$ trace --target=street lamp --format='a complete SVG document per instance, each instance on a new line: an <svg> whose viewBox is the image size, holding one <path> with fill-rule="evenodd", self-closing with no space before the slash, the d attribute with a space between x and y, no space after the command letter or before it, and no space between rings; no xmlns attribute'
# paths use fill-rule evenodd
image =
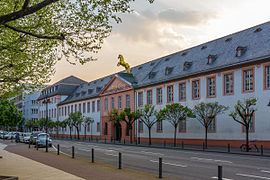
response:
<svg viewBox="0 0 270 180"><path fill-rule="evenodd" d="M50 99L49 100L47 95L46 97L43 101L43 104L46 104L46 152L48 152L48 135L47 137L48 129L48 104L51 102Z"/></svg>

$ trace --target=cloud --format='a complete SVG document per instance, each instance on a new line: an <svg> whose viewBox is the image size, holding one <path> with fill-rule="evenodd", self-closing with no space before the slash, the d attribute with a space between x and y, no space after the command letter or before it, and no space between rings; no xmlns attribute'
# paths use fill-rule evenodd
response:
<svg viewBox="0 0 270 180"><path fill-rule="evenodd" d="M185 25L197 25L201 23L203 23L209 20L210 19L215 17L215 13L211 12L206 12L208 13L203 12L193 11L182 11L174 9L167 9L160 12L159 12L158 16L159 20L164 22L176 24Z"/></svg>

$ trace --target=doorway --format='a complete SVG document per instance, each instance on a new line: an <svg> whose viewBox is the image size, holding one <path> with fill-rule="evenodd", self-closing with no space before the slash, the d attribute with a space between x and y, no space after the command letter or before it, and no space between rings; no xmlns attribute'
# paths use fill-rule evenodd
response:
<svg viewBox="0 0 270 180"><path fill-rule="evenodd" d="M122 132L122 128L120 123L116 123L115 126L115 133L116 137L115 135L115 140L120 141L121 140Z"/></svg>

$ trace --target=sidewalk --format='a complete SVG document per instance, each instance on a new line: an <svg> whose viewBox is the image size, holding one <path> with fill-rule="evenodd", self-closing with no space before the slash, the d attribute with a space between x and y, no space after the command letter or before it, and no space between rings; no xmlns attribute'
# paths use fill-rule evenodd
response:
<svg viewBox="0 0 270 180"><path fill-rule="evenodd" d="M0 156L3 156L0 160L0 176L12 176L19 177L19 180L29 180L33 179L46 180L52 179L63 180L81 180L83 179L73 175L57 169L40 163L24 157L9 152L3 149L7 146L5 145L0 143Z"/></svg>

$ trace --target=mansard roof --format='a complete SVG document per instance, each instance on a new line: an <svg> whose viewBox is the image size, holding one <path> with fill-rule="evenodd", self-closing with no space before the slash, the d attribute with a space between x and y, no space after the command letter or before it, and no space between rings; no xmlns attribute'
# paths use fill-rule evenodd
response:
<svg viewBox="0 0 270 180"><path fill-rule="evenodd" d="M268 22L263 24L232 34L226 36L206 43L162 57L131 68L131 74L123 73L124 71L114 74L105 77L88 83L83 84L75 90L73 94L60 104L65 104L71 102L97 97L101 91L96 91L97 86L103 89L113 76L117 75L129 82L134 88L138 88L187 77L198 74L215 71L234 66L258 61L270 58L270 22ZM241 54L241 56L236 55L236 51L238 47L245 47L245 52ZM208 64L208 55L215 55L215 62ZM166 68L170 68L170 72L165 74ZM88 94L88 89L92 89L92 93ZM154 76L148 76L154 72Z"/></svg>
<svg viewBox="0 0 270 180"><path fill-rule="evenodd" d="M87 82L83 80L72 75L59 81L54 84L80 84L85 83Z"/></svg>

